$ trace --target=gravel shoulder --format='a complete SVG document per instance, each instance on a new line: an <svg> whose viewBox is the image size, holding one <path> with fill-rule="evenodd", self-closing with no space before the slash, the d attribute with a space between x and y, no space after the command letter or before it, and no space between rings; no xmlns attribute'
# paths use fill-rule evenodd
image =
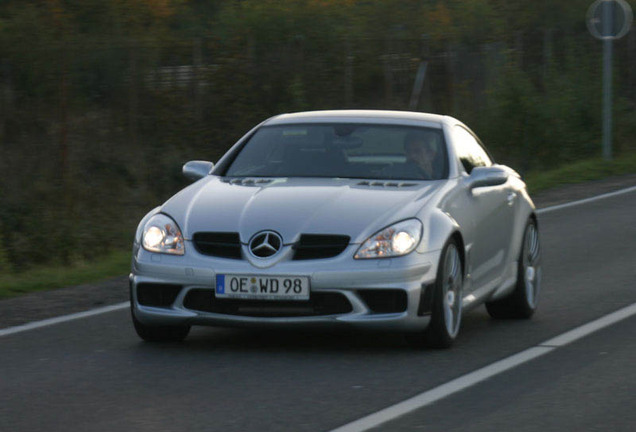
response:
<svg viewBox="0 0 636 432"><path fill-rule="evenodd" d="M16 326L30 322L84 311L100 307L128 301L128 275L123 275L95 283L63 288L55 290L39 292L0 301L0 328ZM560 186L533 195L533 199L537 208L542 208L591 197L633 186L636 186L636 174L630 174L582 184Z"/></svg>
<svg viewBox="0 0 636 432"><path fill-rule="evenodd" d="M111 278L95 283L62 288L56 290L36 292L8 299L0 300L0 328L12 327L27 323L98 308L104 306L120 303L128 300L128 275Z"/></svg>
<svg viewBox="0 0 636 432"><path fill-rule="evenodd" d="M626 188L636 186L636 174L621 175L600 180L577 184L559 186L554 188L531 195L537 208L543 208L596 196Z"/></svg>

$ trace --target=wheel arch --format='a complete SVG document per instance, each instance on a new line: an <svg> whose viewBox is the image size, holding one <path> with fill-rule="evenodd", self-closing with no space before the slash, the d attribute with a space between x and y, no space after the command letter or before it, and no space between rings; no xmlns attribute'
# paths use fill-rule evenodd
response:
<svg viewBox="0 0 636 432"><path fill-rule="evenodd" d="M514 247L511 252L512 252L512 259L517 260L521 251L522 246L523 248L524 234L527 226L530 221L534 223L538 232L539 228L539 223L538 218L535 211L531 211L523 220L522 218L518 226L519 231L515 237L515 242Z"/></svg>
<svg viewBox="0 0 636 432"><path fill-rule="evenodd" d="M458 248L462 265L463 276L466 277L469 267L468 259L467 242L462 233L461 227L455 219L449 214L436 208L433 212L429 213L427 218L424 218L424 239L418 248L418 252L423 253L434 251L442 251L450 240L454 240Z"/></svg>
<svg viewBox="0 0 636 432"><path fill-rule="evenodd" d="M528 200L522 200L518 210L514 218L514 225L512 233L510 247L505 261L509 263L515 261L517 261L523 244L524 233L528 222L532 221L538 229L539 227L539 222L535 207L528 197Z"/></svg>
<svg viewBox="0 0 636 432"><path fill-rule="evenodd" d="M466 252L464 240L462 235L460 231L456 230L450 235L449 240L454 240L457 246L459 252L462 268L462 274L465 279L466 277L466 271L467 267L466 262Z"/></svg>

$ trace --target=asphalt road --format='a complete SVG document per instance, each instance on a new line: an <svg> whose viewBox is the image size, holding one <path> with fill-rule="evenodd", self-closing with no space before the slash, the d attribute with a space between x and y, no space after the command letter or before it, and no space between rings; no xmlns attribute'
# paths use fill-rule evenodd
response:
<svg viewBox="0 0 636 432"><path fill-rule="evenodd" d="M373 333L265 331L196 328L183 344L154 345L140 342L132 328L127 311L119 311L45 327L0 338L0 431L329 431L531 347L636 302L636 223L636 192L547 213L540 215L544 266L543 292L538 313L530 321L496 321L489 318L483 307L466 315L457 345L446 351L420 351L409 348L398 335ZM636 318L632 317L418 410L376 427L384 431L494 431L548 431L552 430L627 431L636 430L636 338Z"/></svg>

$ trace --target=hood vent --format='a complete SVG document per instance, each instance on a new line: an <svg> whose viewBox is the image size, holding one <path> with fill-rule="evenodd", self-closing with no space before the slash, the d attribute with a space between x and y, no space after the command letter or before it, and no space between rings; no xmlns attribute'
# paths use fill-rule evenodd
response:
<svg viewBox="0 0 636 432"><path fill-rule="evenodd" d="M272 179L256 178L234 178L232 179L224 179L223 181L230 184L234 185L249 186L259 186L268 184L272 182Z"/></svg>
<svg viewBox="0 0 636 432"><path fill-rule="evenodd" d="M400 182L390 181L363 181L356 184L359 186L380 187L385 188L395 188L412 187L418 185L415 183Z"/></svg>

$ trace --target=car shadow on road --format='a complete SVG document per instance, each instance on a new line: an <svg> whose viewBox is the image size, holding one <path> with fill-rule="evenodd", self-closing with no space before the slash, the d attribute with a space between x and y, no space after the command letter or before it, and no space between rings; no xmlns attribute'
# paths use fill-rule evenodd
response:
<svg viewBox="0 0 636 432"><path fill-rule="evenodd" d="M163 351L173 349L184 352L238 353L251 351L260 353L267 352L306 353L310 352L337 353L349 352L353 353L376 354L422 351L431 353L444 351L415 347L407 343L402 332L360 330L345 327L336 329L293 329L271 328L252 329L232 328L200 327L195 326L185 341L178 343L140 343L140 347L153 350L156 346ZM472 311L463 317L463 322L459 337L451 350L470 350L476 348L495 333L511 337L512 327L519 326L522 322L491 320L484 311Z"/></svg>
<svg viewBox="0 0 636 432"><path fill-rule="evenodd" d="M374 332L349 329L331 329L327 330L313 329L231 329L209 328L195 328L184 344L189 349L240 351L287 351L307 352L312 351L369 351L406 350L411 348L404 342L403 334L394 332Z"/></svg>

